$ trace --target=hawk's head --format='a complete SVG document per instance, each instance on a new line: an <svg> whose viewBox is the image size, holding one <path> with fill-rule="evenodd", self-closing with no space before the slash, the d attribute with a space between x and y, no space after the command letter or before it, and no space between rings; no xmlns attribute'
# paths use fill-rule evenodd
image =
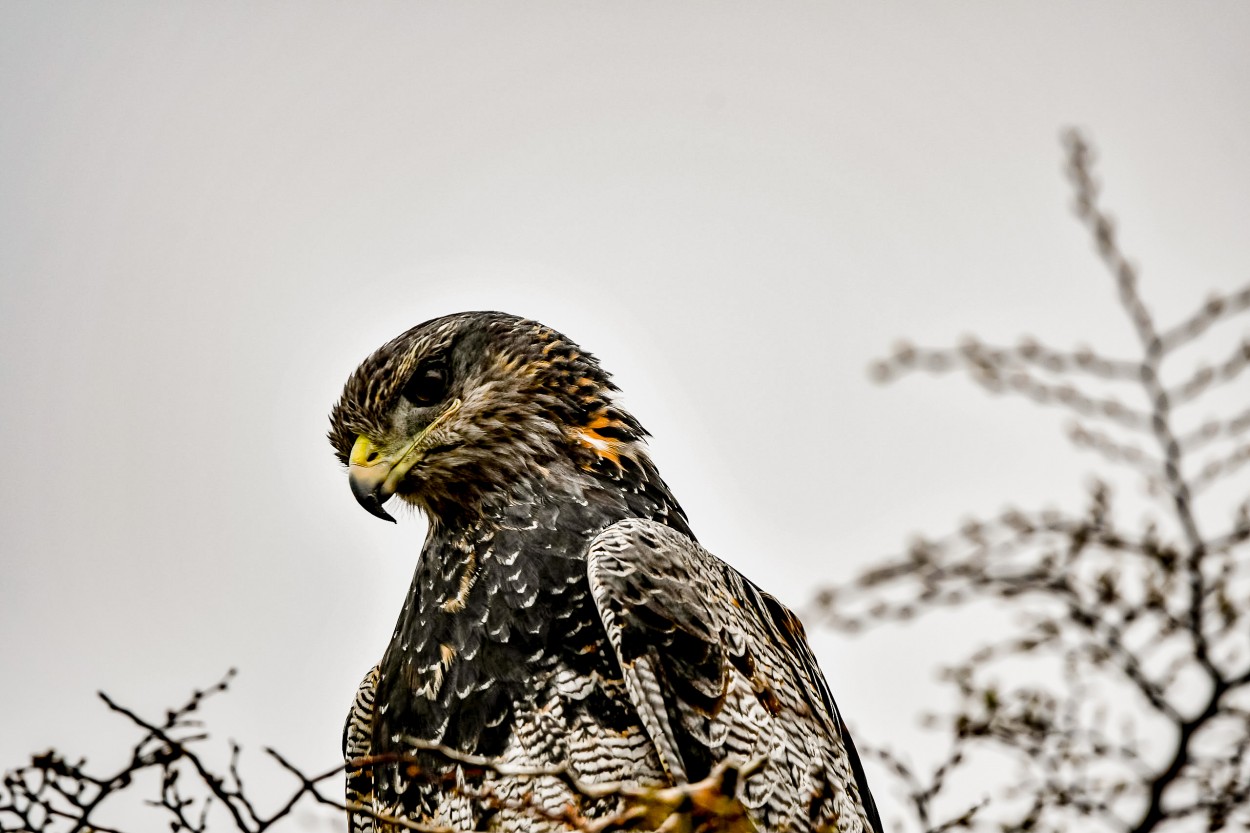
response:
<svg viewBox="0 0 1250 833"><path fill-rule="evenodd" d="M491 495L501 496L580 471L615 477L642 454L643 429L633 417L612 403L616 387L595 359L561 334L536 322L497 312L467 312L428 321L395 338L366 359L351 375L331 416L329 438L341 462L348 466L352 491L362 506L378 517L393 520L382 506L393 494L438 516L476 506Z"/></svg>

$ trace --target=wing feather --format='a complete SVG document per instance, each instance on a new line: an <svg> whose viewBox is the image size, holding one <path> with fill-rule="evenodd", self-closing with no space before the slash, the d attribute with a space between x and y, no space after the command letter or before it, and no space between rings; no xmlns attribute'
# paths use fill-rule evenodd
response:
<svg viewBox="0 0 1250 833"><path fill-rule="evenodd" d="M857 755L797 618L786 608L682 533L650 520L631 519L614 524L595 538L588 553L588 574L593 596L623 673L627 689L668 774L677 782L699 780L720 760L765 761L763 769L740 787L740 799L757 813L757 824L770 831L837 831L841 833L881 832L881 825Z"/></svg>

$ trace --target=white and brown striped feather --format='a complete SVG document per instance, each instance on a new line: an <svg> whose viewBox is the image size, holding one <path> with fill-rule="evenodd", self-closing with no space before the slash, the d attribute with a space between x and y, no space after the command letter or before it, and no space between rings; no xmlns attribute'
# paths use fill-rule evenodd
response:
<svg viewBox="0 0 1250 833"><path fill-rule="evenodd" d="M678 782L705 777L709 763L730 759L746 764L762 758L764 767L742 783L739 797L751 810L760 829L772 831L836 830L840 833L867 833L877 824L870 798L863 793L853 750L797 621L788 610L685 535L659 523L631 518L608 527L591 545L587 564L591 587L633 701L670 777Z"/></svg>

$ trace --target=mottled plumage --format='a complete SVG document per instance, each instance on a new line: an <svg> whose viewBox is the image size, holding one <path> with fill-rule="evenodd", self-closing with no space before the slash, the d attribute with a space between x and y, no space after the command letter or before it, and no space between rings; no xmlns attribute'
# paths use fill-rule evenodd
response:
<svg viewBox="0 0 1250 833"><path fill-rule="evenodd" d="M378 814L467 830L539 831L569 829L551 817L570 804L591 818L616 809L611 799L582 799L555 776L517 777L459 767L422 748L434 743L499 762L507 768L563 767L585 783L673 784L702 779L722 759L765 760L763 769L738 787L760 830L881 830L858 760L797 620L785 607L696 544L684 514L647 455L642 426L614 402L616 388L592 356L544 325L500 313L463 313L423 323L382 347L353 373L332 413L330 439L350 474L353 493L370 512L389 519L381 504L395 494L429 516L429 533L390 645L362 685L344 731L344 755L384 759L349 776L348 798ZM388 830L388 822L355 813L355 830ZM417 769L388 761L386 756L409 755Z"/></svg>

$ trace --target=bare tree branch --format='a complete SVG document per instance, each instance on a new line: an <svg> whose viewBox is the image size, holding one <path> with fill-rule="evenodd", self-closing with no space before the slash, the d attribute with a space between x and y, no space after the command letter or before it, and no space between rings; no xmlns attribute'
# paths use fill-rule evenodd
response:
<svg viewBox="0 0 1250 833"><path fill-rule="evenodd" d="M1250 827L1250 551L1250 495L1226 532L1214 534L1200 526L1194 497L1250 462L1250 445L1236 443L1250 428L1250 411L1210 420L1182 436L1175 428L1175 413L1221 384L1237 380L1250 362L1250 339L1213 365L1201 364L1171 388L1160 380L1174 351L1194 344L1213 324L1234 320L1250 309L1250 288L1214 297L1171 329L1160 330L1138 289L1137 269L1120 248L1113 220L1100 206L1090 147L1073 131L1064 137L1076 211L1117 288L1121 309L1133 325L1142 355L1134 360L1105 358L1087 347L1068 353L1026 338L1018 348L993 348L967 337L959 347L933 350L903 345L871 368L875 379L889 382L910 371L961 371L990 392L1012 392L1104 422L1105 430L1078 422L1068 430L1071 441L1139 474L1159 501L1158 516L1139 533L1124 532L1116 522L1111 490L1096 484L1084 514L1008 511L986 521L969 521L947 539L915 541L906 553L873 567L845 586L825 589L817 597L811 618L851 633L980 600L994 599L1024 614L1016 625L945 672L960 696L954 712L930 721L950 733L950 752L925 779L889 751L872 750L905 789L913 828L931 833L949 826L1002 831L1100 830L1145 833L1198 823L1209 831ZM1004 778L989 801L939 824L932 805L951 792L952 776L989 752L1017 761L1019 774ZM998 684L998 669L1017 668L1023 661L1047 670L1039 683ZM1146 409L1133 408L1095 387L1135 385ZM1146 755L1137 735L1139 726L1168 739L1166 756ZM1154 450L1122 435L1146 433ZM1192 460L1195 450L1214 449L1205 462Z"/></svg>
<svg viewBox="0 0 1250 833"><path fill-rule="evenodd" d="M680 830L726 833L753 833L756 829L737 794L739 783L759 769L763 759L746 763L722 762L702 781L666 787L620 783L588 784L566 767L522 768L414 738L407 740L413 750L431 753L454 769L431 765L418 754L390 754L354 759L310 776L271 747L264 750L297 784L270 812L262 811L247 790L239 770L240 746L231 743L226 774L216 772L192 746L209 739L192 717L207 697L226 691L234 675L233 669L218 684L194 693L183 706L168 711L164 721L149 720L105 694L99 694L108 707L143 731L122 768L102 777L87 773L85 760L72 765L54 751L33 756L29 764L5 774L0 793L0 831L39 833L74 831L123 832L94 819L103 806L131 793L145 770L160 774L157 798L143 801L174 831L203 832L209 830L213 808L221 808L232 829L245 833L262 833L292 820L295 808L309 803L332 810L336 819L348 811L365 814L389 826L428 833L469 833L449 827L389 816L373 808L328 797L320 790L329 781L337 785L345 772L383 764L403 764L410 779L458 789L491 807L517 809L531 814L536 821L556 822L577 833L605 833L610 830ZM615 801L616 810L595 818L583 816L573 804L555 811L527 798L503 798L494 791L487 774L517 778L555 777L582 798Z"/></svg>

